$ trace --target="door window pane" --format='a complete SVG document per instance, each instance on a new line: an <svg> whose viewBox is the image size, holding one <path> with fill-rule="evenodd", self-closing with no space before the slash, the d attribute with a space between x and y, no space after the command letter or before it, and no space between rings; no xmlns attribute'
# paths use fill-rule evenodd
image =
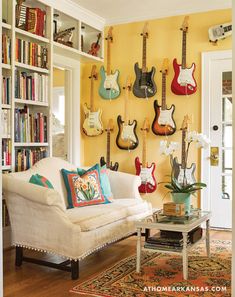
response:
<svg viewBox="0 0 235 297"><path fill-rule="evenodd" d="M232 97L223 97L222 115L222 120L225 122L232 122Z"/></svg>
<svg viewBox="0 0 235 297"><path fill-rule="evenodd" d="M233 139L232 141L233 135L232 127L231 123L230 125L223 124L223 139L222 143L223 147L231 148L232 147L232 143Z"/></svg>
<svg viewBox="0 0 235 297"><path fill-rule="evenodd" d="M223 150L222 155L222 160L223 164L222 166L223 170L223 173L232 173L232 150Z"/></svg>
<svg viewBox="0 0 235 297"><path fill-rule="evenodd" d="M222 176L222 199L232 199L232 176Z"/></svg>
<svg viewBox="0 0 235 297"><path fill-rule="evenodd" d="M232 72L230 71L228 72L223 72L222 79L223 95L232 94Z"/></svg>

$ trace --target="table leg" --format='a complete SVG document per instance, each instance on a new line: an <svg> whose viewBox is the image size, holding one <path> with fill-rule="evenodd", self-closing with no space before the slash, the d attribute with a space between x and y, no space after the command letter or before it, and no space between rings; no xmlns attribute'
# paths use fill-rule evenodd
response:
<svg viewBox="0 0 235 297"><path fill-rule="evenodd" d="M209 218L206 222L206 245L207 257L210 257L210 222Z"/></svg>
<svg viewBox="0 0 235 297"><path fill-rule="evenodd" d="M186 281L188 278L188 252L187 248L188 234L187 232L184 232L182 233L183 237L183 277Z"/></svg>
<svg viewBox="0 0 235 297"><path fill-rule="evenodd" d="M140 272L141 258L141 228L137 228L137 249L136 264L136 272L138 273Z"/></svg>

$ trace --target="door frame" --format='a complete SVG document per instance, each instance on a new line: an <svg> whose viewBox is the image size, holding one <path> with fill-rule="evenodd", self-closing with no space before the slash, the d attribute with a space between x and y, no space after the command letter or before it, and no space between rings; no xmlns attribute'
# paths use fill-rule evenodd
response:
<svg viewBox="0 0 235 297"><path fill-rule="evenodd" d="M232 59L232 50L222 50L224 51L203 52L201 58L201 67L202 71L201 80L202 87L201 92L201 129L202 133L206 135L210 138L210 120L211 92L211 70L210 72L212 62L218 60L225 60ZM211 209L210 191L211 187L210 180L210 173L211 169L208 165L208 159L210 155L210 145L208 148L201 150L201 180L207 184L207 187L201 191L201 209L210 211Z"/></svg>

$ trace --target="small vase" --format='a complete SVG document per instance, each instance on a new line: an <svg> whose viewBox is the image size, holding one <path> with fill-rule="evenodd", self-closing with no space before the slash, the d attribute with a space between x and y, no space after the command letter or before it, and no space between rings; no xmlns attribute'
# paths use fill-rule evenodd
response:
<svg viewBox="0 0 235 297"><path fill-rule="evenodd" d="M178 203L184 203L185 205L185 214L190 214L191 208L191 197L190 193L171 193L173 202Z"/></svg>

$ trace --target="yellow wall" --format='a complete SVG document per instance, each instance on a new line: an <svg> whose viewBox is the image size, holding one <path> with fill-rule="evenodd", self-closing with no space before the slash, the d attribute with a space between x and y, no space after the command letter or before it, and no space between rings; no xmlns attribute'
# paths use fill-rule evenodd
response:
<svg viewBox="0 0 235 297"><path fill-rule="evenodd" d="M120 163L120 171L135 173L134 160L136 156L142 156L142 142L140 129L146 115L152 123L154 116L153 103L154 99L161 100L161 76L159 72L163 59L168 57L171 62L176 56L179 63L181 60L181 40L182 35L179 29L182 23L184 16L177 16L168 18L153 20L149 21L149 38L147 44L147 63L150 68L153 64L157 69L155 78L158 88L157 95L148 100L138 99L131 93L130 102L130 116L138 121L137 132L140 140L140 144L136 150L129 152L118 149L115 143L115 139L117 134L117 124L111 139L112 143L111 152L111 159ZM190 128L194 130L200 131L201 125L201 52L230 49L232 48L231 38L220 41L217 46L212 45L208 40L208 29L210 26L226 22L231 20L231 10L222 10L190 15L187 49L187 63L189 67L193 61L196 63L196 71L195 75L198 85L198 89L196 93L187 97L174 95L170 89L173 73L172 62L170 65L169 74L167 78L167 100L168 106L174 103L176 107L175 116L175 120L178 128L180 128L184 115L187 114L193 115L193 123ZM114 38L114 42L112 46L112 70L120 69L120 85L124 86L127 75L130 75L133 81L135 79L133 67L137 60L141 66L142 48L142 39L140 35L145 22L138 22L134 23L114 26L113 34ZM151 131L148 135L148 162L156 161L156 177L158 182L167 180L166 175L170 173L169 158L159 155L159 143L164 137L156 136ZM98 137L91 138L82 135L84 147L84 161L85 165L91 165L98 161L101 156L106 154L106 133ZM99 81L95 85L95 105L103 110L103 122L106 127L109 118L116 119L120 113L123 117L124 109L124 91L118 99L111 102L101 99L98 94ZM81 103L89 102L89 91L90 83L88 77L91 70L91 65L87 64L82 66L81 85ZM152 202L153 206L158 207L162 206L162 198L166 192L162 184L154 194L144 195L144 198ZM196 162L197 166L196 178L200 179L199 175L200 171L200 153L197 149L193 148L190 154L190 161ZM181 132L177 131L169 140L176 141L181 141ZM194 205L198 201L194 198ZM163 202L170 198L166 197ZM97 65L98 69L101 65Z"/></svg>
<svg viewBox="0 0 235 297"><path fill-rule="evenodd" d="M65 76L65 71L58 68L53 68L53 87L62 87L64 86Z"/></svg>

